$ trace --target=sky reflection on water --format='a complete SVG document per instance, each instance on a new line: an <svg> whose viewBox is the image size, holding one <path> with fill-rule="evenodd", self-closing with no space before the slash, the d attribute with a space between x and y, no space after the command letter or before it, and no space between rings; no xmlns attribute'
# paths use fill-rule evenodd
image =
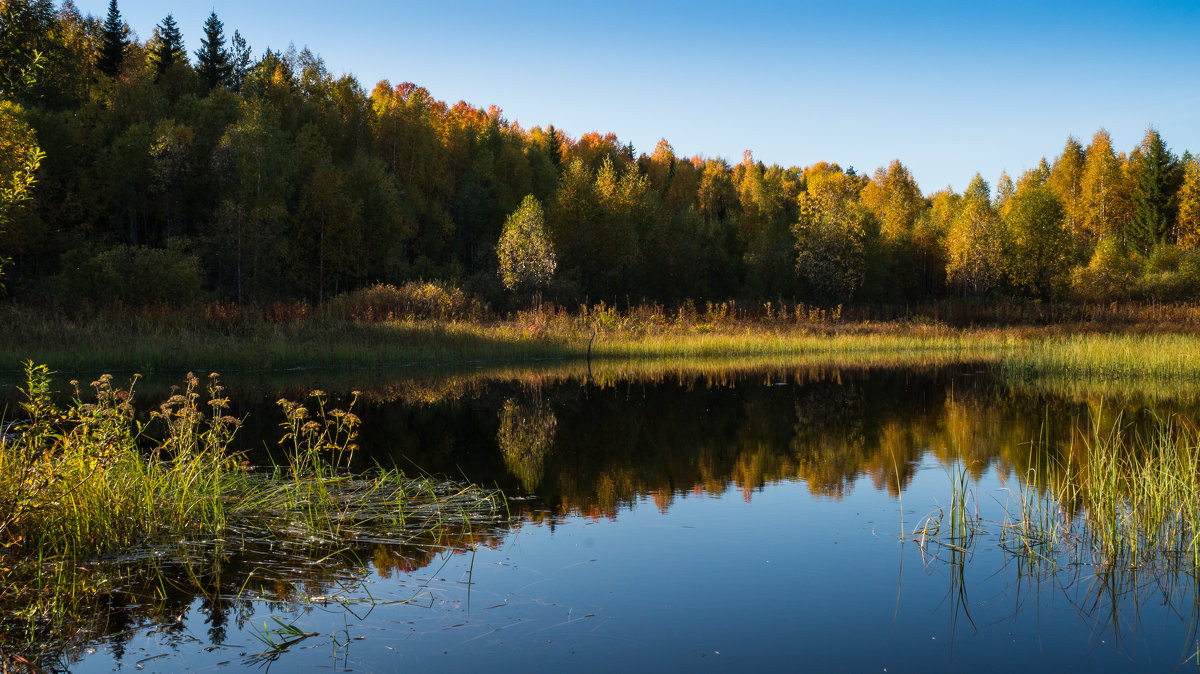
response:
<svg viewBox="0 0 1200 674"><path fill-rule="evenodd" d="M174 623L138 627L70 665L76 671L105 671L114 667L167 671L240 668L456 671L484 666L490 670L741 669L756 667L821 671L1169 671L1197 667L1196 578L1154 571L1068 566L1052 574L1025 567L998 546L999 525L1028 464L1032 439L1049 427L1052 452L1070 452L1077 427L1121 409L1136 425L1139 406L1019 392L965 369L746 376L722 383L638 382L597 389L568 381L536 386L501 381L430 403L378 400L362 410L372 460L406 462L534 497L511 502L512 518L483 545L460 540L411 559L386 546L362 546L358 582L313 582L308 593L334 599L297 605L253 599L215 644L199 599ZM949 503L955 465L965 465L986 532L966 553L914 543L911 532L921 519ZM255 635L281 624L316 633L272 659Z"/></svg>

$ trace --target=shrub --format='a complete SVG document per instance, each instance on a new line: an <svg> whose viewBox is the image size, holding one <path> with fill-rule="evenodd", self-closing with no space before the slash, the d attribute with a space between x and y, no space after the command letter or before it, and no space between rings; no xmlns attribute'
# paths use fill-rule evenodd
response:
<svg viewBox="0 0 1200 674"><path fill-rule="evenodd" d="M1194 301L1200 297L1200 251L1183 251L1173 246L1163 246L1155 249L1146 260L1141 277L1134 282L1131 292L1136 299L1158 302Z"/></svg>
<svg viewBox="0 0 1200 674"><path fill-rule="evenodd" d="M1128 289L1137 274L1137 266L1130 258L1119 242L1113 238L1107 238L1099 243L1088 265L1073 270L1071 281L1071 292L1079 299L1090 302L1110 302L1128 298Z"/></svg>
<svg viewBox="0 0 1200 674"><path fill-rule="evenodd" d="M484 312L482 302L458 288L433 282L417 281L398 286L379 284L337 296L328 303L327 310L332 316L348 319L369 320L423 319L462 320L481 317Z"/></svg>

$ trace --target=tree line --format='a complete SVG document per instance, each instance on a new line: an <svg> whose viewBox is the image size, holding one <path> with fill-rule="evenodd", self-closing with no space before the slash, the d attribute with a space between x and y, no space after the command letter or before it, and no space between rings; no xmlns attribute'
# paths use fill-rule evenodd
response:
<svg viewBox="0 0 1200 674"><path fill-rule="evenodd" d="M993 188L978 173L961 194L947 188L924 194L900 160L867 175L826 161L804 167L765 165L747 152L740 160L679 156L665 139L643 154L610 133L570 137L553 126L522 128L496 108L444 103L416 84L380 82L369 92L351 75L335 77L309 49L255 51L237 30L229 40L215 11L204 24L198 48L189 52L178 23L168 14L145 42L135 40L113 0L105 19L81 15L70 1L9 0L0 11L0 252L8 293L35 301L62 299L181 302L209 297L252 303L305 297L313 302L372 284L422 279L451 282L499 306L534 292L560 303L787 299L822 304L919 301L948 296L1103 301L1126 299L1164 301L1200 298L1200 165L1190 153L1175 154L1153 128L1129 152L1118 152L1103 128L1086 145L1071 137L1057 156L1014 178L1001 173Z"/></svg>

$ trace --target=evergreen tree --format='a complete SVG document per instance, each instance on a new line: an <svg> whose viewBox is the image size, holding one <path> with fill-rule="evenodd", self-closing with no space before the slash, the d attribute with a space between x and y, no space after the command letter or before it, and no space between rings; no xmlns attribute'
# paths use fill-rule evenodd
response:
<svg viewBox="0 0 1200 674"><path fill-rule="evenodd" d="M115 78L120 72L127 46L126 28L121 18L117 4L117 0L110 0L107 17L103 25L102 39L99 62L99 67L103 73Z"/></svg>
<svg viewBox="0 0 1200 674"><path fill-rule="evenodd" d="M222 23L213 10L204 23L204 36L201 42L201 48L195 52L197 59L196 70L209 89L230 84L233 67L230 52L226 49Z"/></svg>
<svg viewBox="0 0 1200 674"><path fill-rule="evenodd" d="M546 148L549 158L556 169L561 168L563 161L561 138L554 126L550 125L546 131L547 138L546 141Z"/></svg>
<svg viewBox="0 0 1200 674"><path fill-rule="evenodd" d="M187 58L182 35L172 14L168 14L160 25L156 27L154 43L149 56L157 77L177 62L186 62Z"/></svg>
<svg viewBox="0 0 1200 674"><path fill-rule="evenodd" d="M1141 156L1135 171L1136 181L1133 194L1134 211L1128 232L1132 243L1147 254L1156 246L1165 242L1173 227L1172 209L1175 195L1172 185L1177 163L1173 155L1169 152L1157 131L1151 128L1147 132L1142 144Z"/></svg>
<svg viewBox="0 0 1200 674"><path fill-rule="evenodd" d="M236 29L231 40L229 85L232 90L240 92L243 85L253 65L251 48Z"/></svg>

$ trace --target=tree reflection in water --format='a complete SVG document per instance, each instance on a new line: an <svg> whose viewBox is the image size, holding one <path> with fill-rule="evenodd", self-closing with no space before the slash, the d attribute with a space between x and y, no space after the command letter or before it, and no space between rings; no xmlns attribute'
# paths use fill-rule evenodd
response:
<svg viewBox="0 0 1200 674"><path fill-rule="evenodd" d="M686 497L733 494L748 500L775 483L801 484L812 496L835 502L864 487L904 499L922 469L962 465L973 482L986 478L1039 493L1065 489L1072 476L1049 470L1056 465L1081 465L1080 440L1097 423L1120 422L1128 432L1148 427L1155 415L1175 415L1194 425L1196 401L1154 388L1091 389L1007 381L988 375L980 365L920 366L903 369L771 365L760 369L653 367L643 365L622 375L598 371L593 378L571 365L537 371L480 372L458 377L399 378L368 387L349 380L344 388L364 388L359 461L418 469L500 488L510 497L507 516L489 524L448 530L433 538L406 541L354 540L327 548L262 535L239 540L197 542L135 558L89 562L74 569L49 570L64 581L54 603L3 592L4 644L41 645L47 658L70 664L84 646L105 639L116 653L133 633L153 629L169 635L182 618L195 623L201 614L208 642L219 645L254 616L281 610L313 610L314 602L365 602L352 588L373 575L411 584L423 602L430 595L412 580L432 564L478 545L497 547L519 528L576 517L612 519L647 499L664 512ZM1045 604L1038 597L1052 590L1065 597L1089 623L1126 642L1137 636L1139 608L1157 600L1196 630L1196 575L1186 570L1075 566L1032 555L1007 555L1001 573L1010 581L1015 611ZM971 555L957 552L931 566L951 564L946 606L961 624L972 625L969 577L998 571L973 566ZM250 415L242 441L256 445L255 419L273 419L276 393L254 389L243 395L230 383L237 413ZM288 382L287 395L302 398L307 388L339 389L315 378L310 384ZM273 437L278 429L263 427L262 437Z"/></svg>

